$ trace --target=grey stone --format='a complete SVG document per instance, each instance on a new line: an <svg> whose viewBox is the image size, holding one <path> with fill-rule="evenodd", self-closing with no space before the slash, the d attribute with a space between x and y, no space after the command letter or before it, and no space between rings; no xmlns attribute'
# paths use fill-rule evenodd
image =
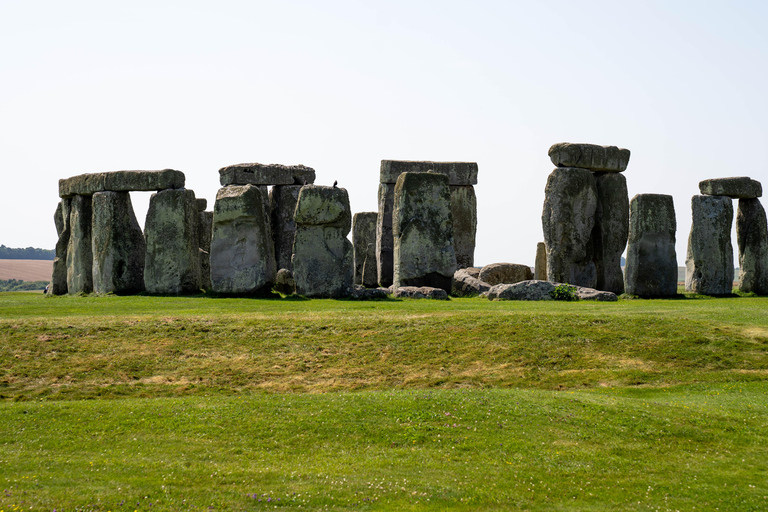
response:
<svg viewBox="0 0 768 512"><path fill-rule="evenodd" d="M93 291L97 293L110 293L125 294L144 291L144 269L146 245L143 233L134 213L129 193L105 191L92 194L92 261Z"/></svg>
<svg viewBox="0 0 768 512"><path fill-rule="evenodd" d="M594 173L597 193L597 204L595 216L595 225L592 236L593 242L593 259L596 269L596 288L619 294L624 293L624 278L621 266L621 257L627 245L629 225L629 200L625 175L618 173Z"/></svg>
<svg viewBox="0 0 768 512"><path fill-rule="evenodd" d="M64 214L64 202L62 199L57 205L54 215L54 221L57 233L57 237L61 235L65 228L65 223L68 222L68 217L65 221ZM66 207L68 209L68 202Z"/></svg>
<svg viewBox="0 0 768 512"><path fill-rule="evenodd" d="M465 268L474 266L474 254L476 242L477 214L477 201L474 187L470 185L450 186L451 205L453 220L453 232L454 248L458 268Z"/></svg>
<svg viewBox="0 0 768 512"><path fill-rule="evenodd" d="M152 294L173 294L196 293L201 290L201 280L199 246L197 230L198 213L193 190L185 189L159 191L151 196L145 224L146 251L144 273L145 290Z"/></svg>
<svg viewBox="0 0 768 512"><path fill-rule="evenodd" d="M492 286L503 283L510 284L533 279L533 273L529 266L520 264L506 263L493 263L482 267L478 278Z"/></svg>
<svg viewBox="0 0 768 512"><path fill-rule="evenodd" d="M390 291L386 288L367 288L360 285L354 285L351 295L351 297L360 300L377 300L386 299Z"/></svg>
<svg viewBox="0 0 768 512"><path fill-rule="evenodd" d="M205 290L212 290L210 274L210 253L212 234L213 211L198 211L198 239L200 250L201 286Z"/></svg>
<svg viewBox="0 0 768 512"><path fill-rule="evenodd" d="M257 185L261 186L276 185L290 185L294 184L293 170L290 166L275 164L243 163L224 167L219 170L220 182L221 186L236 185Z"/></svg>
<svg viewBox="0 0 768 512"><path fill-rule="evenodd" d="M281 185L272 187L269 196L272 234L274 241L276 262L278 267L290 270L293 268L291 262L296 225L294 215L301 185Z"/></svg>
<svg viewBox="0 0 768 512"><path fill-rule="evenodd" d="M560 283L553 283L548 281L536 280L527 280L512 284L503 283L494 286L488 291L487 296L490 300L520 300L531 301L554 300L551 294ZM576 286L576 294L579 300L604 301L618 301L617 295L611 292L597 290L590 288Z"/></svg>
<svg viewBox="0 0 768 512"><path fill-rule="evenodd" d="M700 194L714 196L726 196L736 199L745 199L758 198L762 196L762 186L760 182L747 177L733 177L729 178L724 178L703 180L699 184Z"/></svg>
<svg viewBox="0 0 768 512"><path fill-rule="evenodd" d="M315 170L309 167L302 165L293 165L295 166L290 166L291 172L294 180L294 184L297 185L314 184L316 178L316 174Z"/></svg>
<svg viewBox="0 0 768 512"><path fill-rule="evenodd" d="M593 173L585 169L569 168L556 168L550 175L546 184L542 221L547 254L547 280L553 282L561 282L593 288L596 282L596 268L592 258L592 232L594 227L597 204L597 191Z"/></svg>
<svg viewBox="0 0 768 512"><path fill-rule="evenodd" d="M491 287L488 283L484 282L477 278L472 276L466 269L459 269L454 274L452 282L452 295L462 297L479 295L491 289Z"/></svg>
<svg viewBox="0 0 768 512"><path fill-rule="evenodd" d="M736 226L737 242L739 253L739 289L744 292L753 292L760 295L768 295L768 228L765 211L758 198L739 199L736 217Z"/></svg>
<svg viewBox="0 0 768 512"><path fill-rule="evenodd" d="M196 202L197 210L198 212L202 212L206 210L207 208L207 199L203 198L196 198Z"/></svg>
<svg viewBox="0 0 768 512"><path fill-rule="evenodd" d="M293 295L296 291L296 284L292 272L288 269L282 268L277 272L275 280L274 290L284 295Z"/></svg>
<svg viewBox="0 0 768 512"><path fill-rule="evenodd" d="M591 144L569 143L557 143L550 147L548 154L553 164L559 167L584 168L594 171L613 172L621 172L626 169L630 156L630 151L626 149L621 149L614 146L602 146Z"/></svg>
<svg viewBox="0 0 768 512"><path fill-rule="evenodd" d="M394 202L394 195L395 185L388 183L380 183L378 189L378 210L376 240L376 254L378 278L379 285L383 287L388 287L392 285L394 265L394 243L392 223L392 218Z"/></svg>
<svg viewBox="0 0 768 512"><path fill-rule="evenodd" d="M398 288L405 286L429 286L451 291L452 278L456 268L456 260L453 243L453 224L448 179L446 175L435 173L408 173L400 174L395 189L393 216L394 259L393 284Z"/></svg>
<svg viewBox="0 0 768 512"><path fill-rule="evenodd" d="M692 224L688 242L686 262L686 291L707 295L727 295L732 293L734 276L733 251L731 240L731 229L733 221L733 206L730 197L697 195L692 197Z"/></svg>
<svg viewBox="0 0 768 512"><path fill-rule="evenodd" d="M534 275L534 280L547 280L546 248L546 244L543 242L538 242L537 245L535 260Z"/></svg>
<svg viewBox="0 0 768 512"><path fill-rule="evenodd" d="M92 253L91 230L92 204L91 196L76 195L71 198L69 219L70 233L66 254L67 268L67 290L68 294L89 293L93 290L92 271Z"/></svg>
<svg viewBox="0 0 768 512"><path fill-rule="evenodd" d="M213 214L210 260L211 286L214 293L246 295L270 293L276 277L276 267L273 243L270 235L269 220L265 207L264 192L260 187L249 185L232 185L223 187L218 191Z"/></svg>
<svg viewBox="0 0 768 512"><path fill-rule="evenodd" d="M618 295L612 292L582 287L577 287L576 293L580 300L613 302L618 301Z"/></svg>
<svg viewBox="0 0 768 512"><path fill-rule="evenodd" d="M404 298L423 299L425 298L441 300L449 300L448 294L444 289L426 286L419 287L413 286L405 286L396 288L393 295L397 298Z"/></svg>
<svg viewBox="0 0 768 512"><path fill-rule="evenodd" d="M378 213L374 212L361 212L354 215L352 222L352 236L354 268L354 283L368 287L376 287L378 282L375 251L376 229Z"/></svg>
<svg viewBox="0 0 768 512"><path fill-rule="evenodd" d="M478 167L476 162L445 162L382 160L380 170L380 183L386 183L395 184L400 174L407 172L425 172L432 171L449 176L449 185L473 185L477 184Z"/></svg>
<svg viewBox="0 0 768 512"><path fill-rule="evenodd" d="M49 294L56 295L62 295L67 293L67 276L68 272L67 261L67 251L71 234L70 225L70 210L71 198L63 198L58 204L54 218L57 229L58 239L55 248L55 255L53 263L52 276L51 283L49 287Z"/></svg>
<svg viewBox="0 0 768 512"><path fill-rule="evenodd" d="M480 271L483 269L480 267L469 267L465 268L460 270L462 270L472 277L479 279Z"/></svg>
<svg viewBox="0 0 768 512"><path fill-rule="evenodd" d="M75 195L84 195L89 196L96 192L105 191L156 191L168 189L179 189L185 186L185 176L181 171L166 169L158 171L120 171L86 174L76 176L66 179L59 180L59 197L71 197Z"/></svg>
<svg viewBox="0 0 768 512"><path fill-rule="evenodd" d="M307 297L322 297L335 298L348 296L352 291L354 273L352 243L346 238L351 228L351 214L348 195L346 189L308 185L301 188L296 207L295 220L297 224L293 252L293 270L297 293Z"/></svg>
<svg viewBox="0 0 768 512"><path fill-rule="evenodd" d="M633 197L630 204L628 244L625 271L625 293L645 297L670 297L677 295L677 261L675 248L676 236L676 220L673 199L671 195L653 194L640 194Z"/></svg>

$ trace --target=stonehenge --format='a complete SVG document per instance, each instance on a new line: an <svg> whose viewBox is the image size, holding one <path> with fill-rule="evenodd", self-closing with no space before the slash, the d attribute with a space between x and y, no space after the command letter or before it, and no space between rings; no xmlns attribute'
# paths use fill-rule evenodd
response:
<svg viewBox="0 0 768 512"><path fill-rule="evenodd" d="M378 275L376 263L376 255L375 251L376 243L376 228L378 212L361 212L354 214L352 222L352 235L354 270L354 284L361 285L371 288L376 287L378 282Z"/></svg>

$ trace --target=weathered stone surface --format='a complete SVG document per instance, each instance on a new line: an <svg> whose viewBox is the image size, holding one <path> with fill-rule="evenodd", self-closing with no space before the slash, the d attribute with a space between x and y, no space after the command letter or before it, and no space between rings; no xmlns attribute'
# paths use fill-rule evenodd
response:
<svg viewBox="0 0 768 512"><path fill-rule="evenodd" d="M70 233L66 254L67 268L67 290L69 294L89 293L93 290L92 271L92 253L91 230L92 202L90 196L77 195L71 198L69 219Z"/></svg>
<svg viewBox="0 0 768 512"><path fill-rule="evenodd" d="M646 297L668 297L677 295L677 261L675 248L676 236L676 220L673 199L671 195L653 194L638 194L630 200L629 229L625 274L625 293Z"/></svg>
<svg viewBox="0 0 768 512"><path fill-rule="evenodd" d="M63 198L58 204L54 218L57 230L58 238L55 248L55 257L53 263L52 276L51 283L49 287L49 294L56 295L62 295L67 293L67 250L71 233L70 226L70 198Z"/></svg>
<svg viewBox="0 0 768 512"><path fill-rule="evenodd" d="M733 251L731 240L731 229L733 221L733 206L730 197L697 195L692 197L692 225L688 241L685 291L708 295L727 295L732 293L734 276Z"/></svg>
<svg viewBox="0 0 768 512"><path fill-rule="evenodd" d="M212 234L213 211L198 211L198 239L200 250L201 286L205 290L212 290L210 274L210 253ZM198 209L200 205L198 202Z"/></svg>
<svg viewBox="0 0 768 512"><path fill-rule="evenodd" d="M143 278L146 246L143 233L134 213L129 192L95 192L92 197L92 263L93 291L97 293L110 293L125 294L144 291L144 282Z"/></svg>
<svg viewBox="0 0 768 512"><path fill-rule="evenodd" d="M301 185L281 185L272 187L269 195L271 223L275 249L275 255L278 268L292 270L292 262L291 262L296 225L294 215Z"/></svg>
<svg viewBox="0 0 768 512"><path fill-rule="evenodd" d="M351 213L348 196L346 189L308 185L302 187L297 201L295 219L297 225L293 251L293 270L297 294L309 297L327 297L334 298L348 296L352 291L354 273L352 244L346 237L351 228Z"/></svg>
<svg viewBox="0 0 768 512"><path fill-rule="evenodd" d="M146 251L144 273L144 281L146 292L154 294L178 294L199 292L201 285L199 246L197 231L198 213L193 190L185 189L160 191L151 196L145 224Z"/></svg>
<svg viewBox="0 0 768 512"><path fill-rule="evenodd" d="M626 149L621 149L615 146L602 146L590 144L568 143L557 143L550 147L548 154L553 164L559 167L584 168L594 171L613 172L621 172L626 169L630 156L630 151Z"/></svg>
<svg viewBox="0 0 768 512"><path fill-rule="evenodd" d="M361 212L354 215L352 223L352 236L354 268L354 283L368 287L376 287L378 282L375 249L377 217L378 217L378 212Z"/></svg>
<svg viewBox="0 0 768 512"><path fill-rule="evenodd" d="M478 278L492 286L503 283L510 284L533 279L533 273L529 266L520 264L506 263L493 263L482 267Z"/></svg>
<svg viewBox="0 0 768 512"><path fill-rule="evenodd" d="M390 291L386 288L366 288L360 285L354 285L351 295L354 298L360 300L379 300L386 299Z"/></svg>
<svg viewBox="0 0 768 512"><path fill-rule="evenodd" d="M269 221L261 188L253 185L233 185L223 187L218 191L213 213L212 232L210 254L211 287L215 293L246 295L269 293L275 281L276 271L273 242L270 236Z"/></svg>
<svg viewBox="0 0 768 512"><path fill-rule="evenodd" d="M618 296L614 293L609 291L605 291L582 287L577 287L577 295L579 298L579 300L598 301L602 301L613 302L618 301Z"/></svg>
<svg viewBox="0 0 768 512"><path fill-rule="evenodd" d="M397 298L406 298L423 299L425 298L441 300L449 300L448 294L444 289L426 286L419 287L413 286L405 286L396 288L393 295Z"/></svg>
<svg viewBox="0 0 768 512"><path fill-rule="evenodd" d="M739 199L736 217L736 226L737 242L739 253L739 289L744 292L753 292L760 295L768 295L768 228L765 211L758 198Z"/></svg>
<svg viewBox="0 0 768 512"><path fill-rule="evenodd" d="M296 284L292 272L288 269L282 268L277 272L274 286L274 290L284 295L291 295L295 293L296 289Z"/></svg>
<svg viewBox="0 0 768 512"><path fill-rule="evenodd" d="M378 210L376 240L376 252L378 279L379 286L388 287L392 285L394 265L394 242L392 226L392 217L394 202L394 196L395 184L381 183L378 188Z"/></svg>
<svg viewBox="0 0 768 512"><path fill-rule="evenodd" d="M203 198L196 198L196 204L197 210L198 212L202 212L206 210L207 208L207 199Z"/></svg>
<svg viewBox="0 0 768 512"><path fill-rule="evenodd" d="M54 215L54 220L58 237L65 230L65 223L68 222L68 217L65 221L64 214L64 202L62 199L57 205ZM68 202L66 207L68 208Z"/></svg>
<svg viewBox="0 0 768 512"><path fill-rule="evenodd" d="M450 190L453 221L453 232L454 248L458 268L465 268L474 266L474 254L476 242L477 214L477 201L474 187L470 185L463 186L451 186Z"/></svg>
<svg viewBox="0 0 768 512"><path fill-rule="evenodd" d="M729 178L724 178L703 180L699 184L701 194L713 196L726 196L736 199L742 199L759 198L762 194L762 186L760 182L747 177L733 177Z"/></svg>
<svg viewBox="0 0 768 512"><path fill-rule="evenodd" d="M294 180L292 167L278 164L243 163L224 167L219 170L220 182L221 186L236 185L290 185L294 184Z"/></svg>
<svg viewBox="0 0 768 512"><path fill-rule="evenodd" d="M454 274L452 284L452 295L461 297L478 295L488 291L492 287L487 283L482 281L478 278L473 276L467 269L459 269Z"/></svg>
<svg viewBox="0 0 768 512"><path fill-rule="evenodd" d="M432 171L449 176L449 185L473 185L477 184L478 167L476 162L445 162L382 160L380 170L380 183L386 183L395 184L402 173L409 172L425 172Z"/></svg>
<svg viewBox="0 0 768 512"><path fill-rule="evenodd" d="M589 170L574 168L557 168L550 175L546 184L542 221L547 254L547 280L553 282L563 282L579 286L594 287L596 282L596 269L592 257L592 243L591 238L595 220L595 213L597 206L597 191L594 177Z"/></svg>
<svg viewBox="0 0 768 512"><path fill-rule="evenodd" d="M546 249L546 244L543 242L538 242L537 245L535 260L534 275L534 280L547 280Z"/></svg>
<svg viewBox="0 0 768 512"><path fill-rule="evenodd" d="M536 280L527 280L512 284L503 283L494 286L488 291L487 296L490 300L522 300L531 301L554 300L551 294L560 283L553 283L548 281ZM601 291L590 288L576 286L576 294L580 300L609 301L617 301L618 297L613 292Z"/></svg>
<svg viewBox="0 0 768 512"><path fill-rule="evenodd" d="M185 177L183 172L169 169L157 171L120 171L86 174L76 176L66 179L59 180L59 197L70 197L74 195L84 195L89 196L96 192L105 191L156 191L168 189L179 189L185 186Z"/></svg>
<svg viewBox="0 0 768 512"><path fill-rule="evenodd" d="M624 293L624 278L621 266L621 257L627 245L629 225L629 201L626 180L624 174L614 173L594 173L597 193L597 204L595 216L595 226L592 233L593 247L593 259L596 269L596 288L619 294Z"/></svg>
<svg viewBox="0 0 768 512"><path fill-rule="evenodd" d="M314 184L316 178L316 174L315 170L309 167L302 165L293 165L295 166L290 166L291 172L294 180L294 184L297 185Z"/></svg>
<svg viewBox="0 0 768 512"><path fill-rule="evenodd" d="M393 216L394 259L393 283L396 287L411 286L431 286L451 291L452 278L456 268L456 259L453 244L453 224L448 179L446 175L435 173L408 173L400 174L395 189Z"/></svg>

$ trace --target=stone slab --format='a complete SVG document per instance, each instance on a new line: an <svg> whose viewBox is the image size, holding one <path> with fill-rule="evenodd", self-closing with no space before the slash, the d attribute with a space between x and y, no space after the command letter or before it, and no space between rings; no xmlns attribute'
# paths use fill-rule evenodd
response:
<svg viewBox="0 0 768 512"><path fill-rule="evenodd" d="M421 287L411 286L397 287L393 294L394 297L399 298L404 298L423 299L425 298L441 300L449 300L448 294L444 289L425 286Z"/></svg>
<svg viewBox="0 0 768 512"><path fill-rule="evenodd" d="M621 149L615 146L601 146L592 144L574 143L557 143L550 147L548 154L553 164L560 167L585 168L593 171L612 172L622 172L626 169L630 156L630 151L626 149Z"/></svg>
<svg viewBox="0 0 768 512"><path fill-rule="evenodd" d="M480 280L492 286L499 284L513 284L519 282L533 279L533 273L528 265L501 262L503 263L493 263L482 267L479 277Z"/></svg>
<svg viewBox="0 0 768 512"><path fill-rule="evenodd" d="M96 192L105 191L127 192L134 191L158 191L168 189L179 189L185 187L185 176L183 172L169 169L154 171L120 171L85 174L59 180L59 196L63 198L78 195L90 196Z"/></svg>
<svg viewBox="0 0 768 512"><path fill-rule="evenodd" d="M723 178L703 180L699 184L699 188L702 195L717 196L726 196L735 199L750 199L762 197L762 186L759 181L746 177L731 177L729 178Z"/></svg>
<svg viewBox="0 0 768 512"><path fill-rule="evenodd" d="M382 160L380 170L380 183L396 183L399 175L405 172L427 172L431 170L448 176L450 185L477 185L478 165L474 162L445 162L421 161Z"/></svg>
<svg viewBox="0 0 768 512"><path fill-rule="evenodd" d="M308 183L313 183L315 178L315 170L302 165L290 166L278 164L243 163L224 167L219 170L221 186L234 185L284 185L303 184L305 179Z"/></svg>

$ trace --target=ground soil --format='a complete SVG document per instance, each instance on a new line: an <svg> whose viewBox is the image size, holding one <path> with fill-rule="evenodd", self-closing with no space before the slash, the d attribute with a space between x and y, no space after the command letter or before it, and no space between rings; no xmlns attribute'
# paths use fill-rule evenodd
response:
<svg viewBox="0 0 768 512"><path fill-rule="evenodd" d="M0 280L16 279L26 281L46 281L51 279L53 261L49 260L18 260L0 259Z"/></svg>

